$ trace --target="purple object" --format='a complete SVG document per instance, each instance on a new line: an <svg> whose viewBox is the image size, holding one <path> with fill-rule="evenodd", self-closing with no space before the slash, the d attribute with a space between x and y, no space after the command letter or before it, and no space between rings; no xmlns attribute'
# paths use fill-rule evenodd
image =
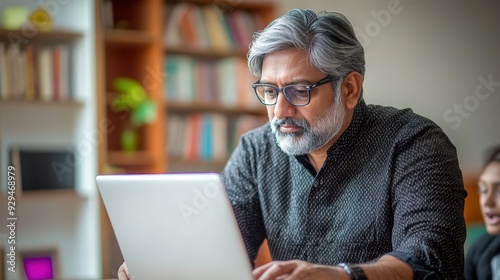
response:
<svg viewBox="0 0 500 280"><path fill-rule="evenodd" d="M42 256L40 257L25 257L23 261L24 265L24 269L28 280L36 280L49 279L53 279L54 275L53 270L52 258L49 256Z"/></svg>

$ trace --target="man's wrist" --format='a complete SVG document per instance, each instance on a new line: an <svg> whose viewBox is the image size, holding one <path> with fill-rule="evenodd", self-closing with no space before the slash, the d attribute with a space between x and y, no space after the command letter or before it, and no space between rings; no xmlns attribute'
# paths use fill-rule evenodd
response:
<svg viewBox="0 0 500 280"><path fill-rule="evenodd" d="M360 266L345 264L347 263L339 263L338 266L339 266L344 269L344 270L347 274L352 280L366 280L368 279L365 274L363 270Z"/></svg>

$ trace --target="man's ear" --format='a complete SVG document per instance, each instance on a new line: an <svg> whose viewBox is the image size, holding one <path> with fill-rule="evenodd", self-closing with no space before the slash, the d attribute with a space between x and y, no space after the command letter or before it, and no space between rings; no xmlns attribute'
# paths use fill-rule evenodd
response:
<svg viewBox="0 0 500 280"><path fill-rule="evenodd" d="M363 78L358 72L353 71L345 76L342 82L342 89L343 99L345 100L346 108L349 109L354 109L358 102L361 97Z"/></svg>

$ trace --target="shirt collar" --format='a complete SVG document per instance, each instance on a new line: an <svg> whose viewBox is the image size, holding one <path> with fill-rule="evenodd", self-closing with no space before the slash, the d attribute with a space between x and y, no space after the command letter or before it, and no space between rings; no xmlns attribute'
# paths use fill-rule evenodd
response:
<svg viewBox="0 0 500 280"><path fill-rule="evenodd" d="M346 154L350 152L353 144L357 139L361 131L366 118L367 105L366 105L365 101L361 98L356 106L354 110L353 117L348 127L342 134L336 142L328 149L327 154L327 159L338 158L342 154ZM295 158L305 166L313 176L316 176L316 172L310 163L307 155L297 155Z"/></svg>

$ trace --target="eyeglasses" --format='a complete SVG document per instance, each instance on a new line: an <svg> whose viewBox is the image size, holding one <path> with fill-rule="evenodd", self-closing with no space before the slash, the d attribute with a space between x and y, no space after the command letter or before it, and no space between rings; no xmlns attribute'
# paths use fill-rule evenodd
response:
<svg viewBox="0 0 500 280"><path fill-rule="evenodd" d="M332 82L334 78L330 76L326 76L326 77L311 85L295 84L286 86L282 88L279 88L273 85L256 83L252 85L255 92L261 103L267 106L272 106L277 103L278 93L282 92L286 99L289 103L295 106L304 106L310 104L310 92L313 88Z"/></svg>

